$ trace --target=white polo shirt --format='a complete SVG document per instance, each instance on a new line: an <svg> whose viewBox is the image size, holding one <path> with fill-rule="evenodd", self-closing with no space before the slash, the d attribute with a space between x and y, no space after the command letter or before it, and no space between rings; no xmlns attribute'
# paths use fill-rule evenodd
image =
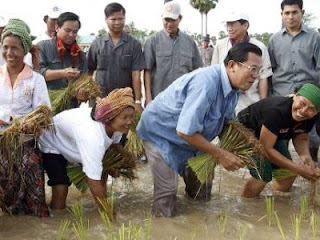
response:
<svg viewBox="0 0 320 240"><path fill-rule="evenodd" d="M100 122L93 120L90 115L92 108L77 108L61 112L54 117L54 130L44 132L39 139L39 147L42 152L47 153L59 154L63 155L68 162L73 163L81 163L83 167L83 172L91 179L96 180L100 180L103 171L102 160L107 149L114 143L119 143L122 136L122 132L115 132L111 138L106 134L105 125Z"/></svg>

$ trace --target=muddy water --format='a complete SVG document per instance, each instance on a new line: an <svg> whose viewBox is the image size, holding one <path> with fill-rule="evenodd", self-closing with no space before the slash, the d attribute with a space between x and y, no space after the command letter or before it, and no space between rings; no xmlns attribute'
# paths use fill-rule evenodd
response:
<svg viewBox="0 0 320 240"><path fill-rule="evenodd" d="M192 235L197 239L219 239L219 215L227 215L227 221L224 239L240 239L241 233L244 239L267 240L274 239L282 239L276 226L269 227L265 215L265 203L264 196L270 194L275 195L275 208L281 220L282 225L288 239L294 239L294 235L290 215L300 213L300 196L310 192L310 184L298 178L291 193L281 194L272 193L268 187L259 198L247 200L240 197L241 191L245 181L249 176L247 170L241 170L235 173L229 173L217 166L211 202L197 202L185 197L183 181L179 182L178 203L178 216L171 218L153 218L151 226L151 239L192 239ZM143 225L146 218L150 217L149 213L152 199L152 181L148 164L139 166L138 171L139 178L132 185L122 181L116 180L113 185L113 191L115 192L117 217L113 224L117 227L123 222L127 224L130 220L137 225ZM0 212L0 240L26 239L55 239L59 229L61 221L65 219L73 219L68 211L53 211L53 217L47 218L41 218L26 216L12 217ZM95 205L89 193L82 195L75 189L71 187L67 203L71 205L80 202L84 207L85 218L89 220L89 226L88 239L107 239L105 229ZM308 221L303 221L301 228L301 239L312 239ZM77 239L71 227L65 235L67 239ZM50 189L47 189L47 197L50 198Z"/></svg>

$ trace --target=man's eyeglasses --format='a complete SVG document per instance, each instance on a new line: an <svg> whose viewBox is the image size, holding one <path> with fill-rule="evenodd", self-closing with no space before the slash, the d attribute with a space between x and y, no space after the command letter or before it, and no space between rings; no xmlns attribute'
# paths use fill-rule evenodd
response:
<svg viewBox="0 0 320 240"><path fill-rule="evenodd" d="M259 75L260 71L261 68L255 67L256 66L247 65L241 62L238 62L239 64L245 67L249 70L252 75Z"/></svg>

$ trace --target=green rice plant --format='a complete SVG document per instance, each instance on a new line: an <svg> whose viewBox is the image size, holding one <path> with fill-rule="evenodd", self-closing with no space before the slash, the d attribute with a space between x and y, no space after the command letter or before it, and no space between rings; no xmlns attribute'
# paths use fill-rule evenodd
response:
<svg viewBox="0 0 320 240"><path fill-rule="evenodd" d="M306 219L306 215L308 208L308 200L307 196L303 195L304 196L300 196L300 215L302 220Z"/></svg>
<svg viewBox="0 0 320 240"><path fill-rule="evenodd" d="M105 212L108 216L111 221L112 221L114 212L114 202L115 200L113 194L112 195L106 198L102 199L97 198L99 199L98 200L101 210Z"/></svg>
<svg viewBox="0 0 320 240"><path fill-rule="evenodd" d="M199 181L204 184L209 182L213 179L214 175L214 170L218 162L219 161L214 160L211 154L205 153L189 159L188 162L189 165L196 174Z"/></svg>
<svg viewBox="0 0 320 240"><path fill-rule="evenodd" d="M112 222L109 217L108 215L109 214L104 211L100 209L99 208L99 213L103 223L106 229L106 230L108 237L109 240L112 240L116 238L114 235L113 231L113 227Z"/></svg>
<svg viewBox="0 0 320 240"><path fill-rule="evenodd" d="M260 177L260 175L254 159L252 158L256 157L261 160L262 160L264 156L264 152L262 146L258 140L254 135L252 131L244 127L241 123L234 121L229 121L224 128L222 132L219 136L220 142L219 147L227 151L231 152L241 158L245 161L247 165L255 169ZM212 155L205 153L192 158L188 160L188 164L198 177L200 182L204 184L211 181L213 174L213 170L218 163L218 159L214 159Z"/></svg>
<svg viewBox="0 0 320 240"><path fill-rule="evenodd" d="M297 215L292 215L294 216L291 216L293 231L294 231L294 240L300 240L300 236L301 220L301 216Z"/></svg>
<svg viewBox="0 0 320 240"><path fill-rule="evenodd" d="M266 214L268 222L268 225L271 226L274 222L274 213L275 215L274 208L274 197L272 196L266 196L265 199L266 210Z"/></svg>
<svg viewBox="0 0 320 240"><path fill-rule="evenodd" d="M67 219L62 221L61 222L59 230L58 235L56 238L56 240L63 240L64 238L65 233L68 228L69 228L70 224L70 220Z"/></svg>
<svg viewBox="0 0 320 240"><path fill-rule="evenodd" d="M152 218L150 214L149 216L144 219L144 239L147 240L151 239L152 222Z"/></svg>
<svg viewBox="0 0 320 240"><path fill-rule="evenodd" d="M311 212L310 221L310 225L313 238L314 239L316 239L317 234L319 230L319 218L314 212L314 211Z"/></svg>
<svg viewBox="0 0 320 240"><path fill-rule="evenodd" d="M67 88L59 90L49 90L49 95L52 107L52 109L53 113L57 114L65 110L75 107L73 103L76 101L77 103L76 96L77 94L80 89L87 95L89 99L91 98L95 98L101 95L101 93L99 85L91 76L87 74L83 74L76 80L70 80Z"/></svg>
<svg viewBox="0 0 320 240"><path fill-rule="evenodd" d="M87 239L87 232L89 228L89 223L88 221L87 226L84 222L83 209L82 205L76 204L71 206L71 211L76 220L76 222L72 224L74 231L78 239L83 240Z"/></svg>
<svg viewBox="0 0 320 240"><path fill-rule="evenodd" d="M191 240L196 240L196 235L195 230L192 230L191 235Z"/></svg>
<svg viewBox="0 0 320 240"><path fill-rule="evenodd" d="M284 231L279 217L277 213L276 212L274 213L277 226L278 229L280 233L283 240L287 240L287 238Z"/></svg>
<svg viewBox="0 0 320 240"><path fill-rule="evenodd" d="M6 168L0 172L4 172L8 174L7 178L11 181L13 174L13 168L16 168L16 172L18 170L22 178L24 177L24 167L21 167L23 160L24 144L27 136L36 139L39 134L44 130L51 128L53 124L52 117L52 113L50 109L47 105L41 105L31 112L20 118L14 118L10 126L4 130L0 132L0 153L2 162L1 167ZM20 182L24 185L24 180ZM22 185L21 188L25 188Z"/></svg>
<svg viewBox="0 0 320 240"><path fill-rule="evenodd" d="M111 175L112 177L116 178L121 176L130 180L130 181L136 178L135 173L136 166L136 162L134 158L126 149L119 145L112 145L106 152L102 161L103 165L103 176ZM89 187L88 185L87 178L85 174L82 170L82 165L68 165L67 170L68 176L77 189L83 193L87 191Z"/></svg>
<svg viewBox="0 0 320 240"><path fill-rule="evenodd" d="M273 173L273 177L277 180L282 180L289 177L297 176L298 175L288 169L280 168L278 169L273 170L272 175Z"/></svg>
<svg viewBox="0 0 320 240"><path fill-rule="evenodd" d="M227 220L228 220L228 216L226 214L222 213L223 214L219 214L219 220L218 218L219 224L219 239L222 239L220 240L224 239L225 232Z"/></svg>
<svg viewBox="0 0 320 240"><path fill-rule="evenodd" d="M138 136L136 130L137 125L141 117L141 113L137 111L135 111L134 117L134 121L132 125L128 134L127 139L128 139L125 145L125 149L130 153L137 159L141 158L143 156L144 152L143 144L141 139Z"/></svg>
<svg viewBox="0 0 320 240"><path fill-rule="evenodd" d="M239 240L246 240L247 238L248 228L245 226L240 226L240 229Z"/></svg>

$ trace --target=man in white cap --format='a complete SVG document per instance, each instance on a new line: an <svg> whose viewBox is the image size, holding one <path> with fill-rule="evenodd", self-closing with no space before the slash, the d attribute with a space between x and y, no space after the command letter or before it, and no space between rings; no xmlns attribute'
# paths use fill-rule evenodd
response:
<svg viewBox="0 0 320 240"><path fill-rule="evenodd" d="M270 59L266 46L261 42L254 38L250 37L247 31L249 27L249 17L244 13L233 10L228 13L225 18L225 21L228 34L228 37L225 38L218 41L213 54L212 60L212 64L221 64L225 58L229 49L241 42L249 42L258 46L262 51L262 66L258 80L260 81L255 81L251 88L245 92L243 92L240 96L238 104L235 110L238 112L246 107L259 100L267 97L268 93L268 79L272 74Z"/></svg>
<svg viewBox="0 0 320 240"><path fill-rule="evenodd" d="M8 21L9 20L5 17L4 16L0 16L0 37L1 39L2 32L6 25L7 25ZM5 61L2 56L2 46L0 42L0 66L4 64L5 62Z"/></svg>
<svg viewBox="0 0 320 240"><path fill-rule="evenodd" d="M54 36L55 32L56 23L59 16L62 12L60 7L56 6L52 6L54 7L50 7L46 14L43 18L43 20L46 24L47 28L45 32L39 35L33 42L34 45L38 44L40 41L45 40L51 39Z"/></svg>
<svg viewBox="0 0 320 240"><path fill-rule="evenodd" d="M146 105L161 92L167 88L171 83L184 74L188 73L202 66L203 64L199 51L192 37L180 31L179 26L182 18L180 4L176 1L170 1L165 4L162 16L164 29L152 35L146 42L144 48L144 54L146 62L146 68L144 72L144 79L146 95Z"/></svg>

